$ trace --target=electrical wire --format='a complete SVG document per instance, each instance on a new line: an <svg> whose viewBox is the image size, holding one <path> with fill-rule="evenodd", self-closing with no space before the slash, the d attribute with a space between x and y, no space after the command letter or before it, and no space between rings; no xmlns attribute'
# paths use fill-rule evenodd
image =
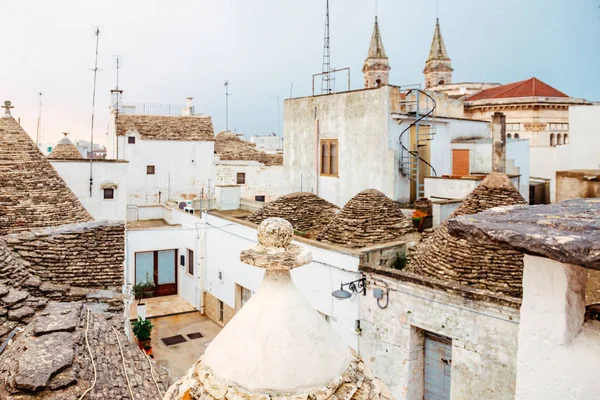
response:
<svg viewBox="0 0 600 400"><path fill-rule="evenodd" d="M127 374L124 355L120 340L118 334L118 333L114 327L115 326L111 326L117 340L118 345L119 347L120 353L122 360L123 369L127 384L130 395L132 400L135 400L131 387L129 379Z"/></svg>
<svg viewBox="0 0 600 400"><path fill-rule="evenodd" d="M149 356L148 356L146 352L144 352L145 355L149 363L151 376L157 388L160 398L162 399L164 395L163 394L154 376L153 371L152 363Z"/></svg>
<svg viewBox="0 0 600 400"><path fill-rule="evenodd" d="M81 400L93 389L96 384L97 380L97 372L96 367L91 350L88 339L89 321L90 313L90 309L88 308L87 310L85 335L85 339L86 345L91 361L93 368L94 377L92 385L79 397L79 400Z"/></svg>

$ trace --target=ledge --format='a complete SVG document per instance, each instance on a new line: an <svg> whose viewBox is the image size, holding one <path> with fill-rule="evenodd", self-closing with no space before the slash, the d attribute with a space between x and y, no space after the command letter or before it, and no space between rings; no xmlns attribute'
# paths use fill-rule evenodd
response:
<svg viewBox="0 0 600 400"><path fill-rule="evenodd" d="M531 255L545 257L565 263L583 266L592 269L600 270L600 199L575 199L549 205L529 206L511 206L492 209L478 214L461 216L447 221L450 234L480 243L494 242L500 244L507 244L517 250Z"/></svg>

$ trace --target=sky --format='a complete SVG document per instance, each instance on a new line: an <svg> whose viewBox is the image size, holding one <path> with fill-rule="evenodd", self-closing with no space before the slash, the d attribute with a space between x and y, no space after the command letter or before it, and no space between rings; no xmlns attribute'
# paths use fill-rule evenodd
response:
<svg viewBox="0 0 600 400"><path fill-rule="evenodd" d="M185 104L186 96L194 97L195 112L212 116L215 133L225 129L225 81L229 81L229 127L247 135L282 133L284 98L310 95L312 75L321 72L325 13L325 0L86 0L21 0L3 3L0 20L3 54L0 70L0 100L12 100L14 114L32 138L36 136L39 95L42 91L42 142L57 142L63 132L71 132L71 139L90 139L96 25L100 30L94 142L105 143L109 117L110 91L116 84L116 55L120 56L119 84L125 102L171 104ZM600 0L439 0L437 11L446 47L452 60L454 82L477 81L508 83L536 77L573 97L600 100ZM391 64L390 83L397 85L423 83L423 70L432 39L436 15L436 0L378 0L377 10L384 46ZM376 10L375 0L330 0L331 60L335 68L351 67L351 89L359 89L363 85L361 68L367 53ZM338 75L337 90L344 90L346 78Z"/></svg>

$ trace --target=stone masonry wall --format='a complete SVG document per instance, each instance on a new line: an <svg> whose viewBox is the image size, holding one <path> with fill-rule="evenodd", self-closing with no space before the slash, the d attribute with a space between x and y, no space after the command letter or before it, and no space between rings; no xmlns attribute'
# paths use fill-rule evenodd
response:
<svg viewBox="0 0 600 400"><path fill-rule="evenodd" d="M222 326L226 325L233 317L236 313L235 309L229 306L223 301L223 321L219 321L219 299L211 294L205 291L204 296L204 314L209 318L218 324Z"/></svg>
<svg viewBox="0 0 600 400"><path fill-rule="evenodd" d="M107 221L65 225L33 231L24 232L8 235L4 237L8 246L24 260L29 263L28 269L44 281L86 288L111 288L120 290L124 277L124 223Z"/></svg>

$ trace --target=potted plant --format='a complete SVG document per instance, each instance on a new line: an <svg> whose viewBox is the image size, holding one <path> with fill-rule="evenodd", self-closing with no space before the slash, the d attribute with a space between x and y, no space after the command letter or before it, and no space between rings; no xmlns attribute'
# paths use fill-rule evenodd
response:
<svg viewBox="0 0 600 400"><path fill-rule="evenodd" d="M151 346L148 341L148 343L144 346L144 350L147 355L151 357L153 357L152 347Z"/></svg>
<svg viewBox="0 0 600 400"><path fill-rule="evenodd" d="M146 346L150 345L151 332L153 328L153 324L147 319L143 319L139 316L133 325L132 330L138 341L138 345L140 349L144 350Z"/></svg>
<svg viewBox="0 0 600 400"><path fill-rule="evenodd" d="M133 286L132 291L133 289L134 298L138 301L137 308L137 315L143 319L147 318L146 317L146 305L143 301L144 298L149 298L153 296L154 283L150 279L148 273L145 281L137 284Z"/></svg>

